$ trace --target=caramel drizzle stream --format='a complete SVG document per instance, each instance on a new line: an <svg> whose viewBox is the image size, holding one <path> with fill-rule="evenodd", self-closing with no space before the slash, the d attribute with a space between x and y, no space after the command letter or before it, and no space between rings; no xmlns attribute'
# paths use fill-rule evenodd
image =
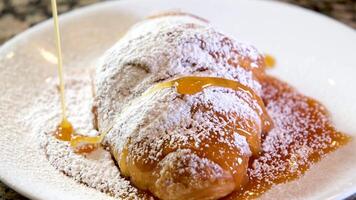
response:
<svg viewBox="0 0 356 200"><path fill-rule="evenodd" d="M52 10L54 26L56 42L57 56L58 69L59 83L60 92L61 100L62 120L63 121L69 121L67 120L66 109L65 96L64 87L63 68L62 56L61 49L61 39L59 29L58 18L57 9L56 0L51 0Z"/></svg>
<svg viewBox="0 0 356 200"><path fill-rule="evenodd" d="M99 143L101 143L105 136L111 129L111 127L106 131L98 136L93 137L89 137L81 135L76 134L75 130L70 122L67 117L67 111L65 99L65 90L63 74L63 66L61 48L61 40L59 28L58 18L57 5L56 0L51 0L52 11L53 17L55 36L56 41L57 57L57 63L59 80L60 96L62 116L62 120L58 126L55 135L56 138L63 141L69 141L71 146L76 153L88 153L96 149Z"/></svg>

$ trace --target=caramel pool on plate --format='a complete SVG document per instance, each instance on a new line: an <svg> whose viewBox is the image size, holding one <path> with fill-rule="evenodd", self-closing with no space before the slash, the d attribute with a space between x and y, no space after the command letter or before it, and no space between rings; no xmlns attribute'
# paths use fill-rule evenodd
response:
<svg viewBox="0 0 356 200"><path fill-rule="evenodd" d="M267 191L273 185L294 180L303 175L310 167L314 163L321 159L322 156L337 149L350 141L350 137L336 130L333 126L325 107L315 100L301 94L287 84L273 77L267 76L261 80L263 88L262 98L275 126L270 132L266 133L262 139L262 145L266 147L262 151L261 155L250 160L248 172L249 182L240 190L229 195L224 199L254 199Z"/></svg>

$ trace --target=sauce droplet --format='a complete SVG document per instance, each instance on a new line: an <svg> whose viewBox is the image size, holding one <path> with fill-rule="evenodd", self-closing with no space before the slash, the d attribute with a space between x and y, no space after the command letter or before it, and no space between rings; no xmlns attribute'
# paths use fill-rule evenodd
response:
<svg viewBox="0 0 356 200"><path fill-rule="evenodd" d="M65 117L57 127L55 134L55 137L60 140L65 141L70 141L72 137L74 130L72 125Z"/></svg>
<svg viewBox="0 0 356 200"><path fill-rule="evenodd" d="M70 143L71 147L75 149L73 150L77 153L89 153L97 149L99 145L102 141L107 133L107 132L111 130L111 127L109 130L97 136L91 136L75 135L71 138Z"/></svg>
<svg viewBox="0 0 356 200"><path fill-rule="evenodd" d="M72 125L69 121L65 120L63 120L58 126L56 130L55 137L60 140L63 141L68 141L73 149L75 153L89 153L97 149L101 143L105 136L111 129L111 128L97 136L86 136L76 133Z"/></svg>
<svg viewBox="0 0 356 200"><path fill-rule="evenodd" d="M264 58L265 62L266 68L271 68L275 67L276 61L274 57L268 54L265 54Z"/></svg>

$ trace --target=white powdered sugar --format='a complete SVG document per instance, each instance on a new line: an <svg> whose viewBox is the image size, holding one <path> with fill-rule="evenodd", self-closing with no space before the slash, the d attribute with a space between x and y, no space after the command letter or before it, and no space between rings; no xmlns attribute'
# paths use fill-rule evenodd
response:
<svg viewBox="0 0 356 200"><path fill-rule="evenodd" d="M196 155L197 152L207 152L221 146L216 153L220 160L232 160L240 166L252 153L244 135L231 134L232 127L248 127L255 130L255 134L261 134L261 120L255 108L262 110L256 101L241 91L217 87L209 87L194 95L179 95L174 88L166 88L147 95L141 95L145 90L156 83L187 75L221 77L237 81L253 90L257 95L261 94L261 86L254 77L254 71L259 70L263 58L253 47L235 42L230 38L214 29L209 25L193 17L176 15L146 20L134 26L121 40L105 53L96 69L94 84L87 74L81 72L68 78L66 89L69 119L80 134L87 135L98 135L93 124L94 117L91 111L93 104L97 109L97 116L99 132L103 132L112 127L104 140L104 147L89 155L79 155L74 153L67 143L57 140L52 133L59 121L58 92L50 81L49 88L40 99L30 117L36 116L38 120L32 126L40 137L40 143L50 163L56 168L79 182L116 197L149 198L148 194L142 192L130 185L129 181L123 178L110 153L105 148L109 149L113 155L120 154L124 148L128 149L130 159L150 165L158 164L159 172L156 184L172 181L169 177L182 175L187 173L191 175L191 187L203 187L202 182L194 184L194 177L201 178L227 176L226 171L207 156ZM185 167L177 171L180 166L175 166L170 175L160 176L167 169L183 161ZM165 153L164 149L172 149L174 153ZM242 172L230 171L234 174Z"/></svg>
<svg viewBox="0 0 356 200"><path fill-rule="evenodd" d="M274 128L266 135L262 137L262 154L254 160L247 172L251 180L263 180L272 184L280 173L301 173L298 167L308 165L308 158L313 152L323 156L323 151L332 140L328 132L324 132L311 139L305 139L329 124L322 106L318 107L319 117L311 116L304 113L311 113L307 98L298 94L293 90L285 91L286 98L275 98L280 89L265 84L261 86L254 76L254 72L261 70L262 56L251 46L235 42L230 38L214 29L204 21L188 15L173 15L148 19L134 26L121 40L105 53L96 69L94 80L84 71L72 72L66 81L66 97L68 108L68 118L78 133L90 136L94 136L112 127L100 148L89 154L76 154L67 142L60 141L54 137L53 133L60 119L59 92L54 80L47 80L48 87L35 103L26 120L38 136L39 144L51 165L76 181L118 198L141 199L149 199L153 197L131 185L130 181L122 176L115 159L126 147L129 159L156 167L152 172L156 187L163 188L174 181L175 187L169 187L165 192L171 195L181 192L179 188L185 188L184 192L189 193L189 189L196 190L210 186L212 181L231 176L230 172L237 174L242 171L227 171L217 162L210 159L209 151L217 150L211 154L222 160L232 160L238 166L246 165L252 153L246 137L240 134L230 127L245 127L260 134L262 122L259 113L262 109L258 102L245 92L219 87L209 87L193 95L179 95L175 88L163 88L148 94L143 94L146 89L157 83L185 76L200 76L221 77L237 81L250 88L266 102L268 112L274 121ZM181 176L186 176L189 183L179 182ZM95 117L98 121L98 131L94 125ZM97 110L96 117L92 112L93 105Z"/></svg>
<svg viewBox="0 0 356 200"><path fill-rule="evenodd" d="M61 118L58 85L56 80L48 79L47 83L48 85L47 90L38 99L35 106L28 114L27 120L32 128L38 135L38 141L43 149L48 161L58 170L77 181L88 186L109 194L115 197L121 198L140 199L146 199L150 196L141 193L134 187L130 185L130 182L122 177L110 153L104 149L100 148L91 154L85 155L76 154L67 142L60 141L54 137L54 132ZM88 73L84 71L72 72L70 77L66 78L66 97L68 108L68 119L74 126L77 131L81 134L90 136L97 135L97 131L93 127L93 116L91 112L92 104L92 95L91 81L89 78Z"/></svg>
<svg viewBox="0 0 356 200"><path fill-rule="evenodd" d="M330 129L332 126L326 110L321 104L314 102L313 104L311 99L300 94L296 91L283 83L283 89L273 84L268 83L264 83L263 90L263 97L266 101L266 106L268 111L274 122L274 127L264 139L262 144L263 154L253 162L252 166L249 170L249 174L251 179L263 180L271 185L277 178L299 176L308 168L322 156L328 152L327 148L336 148L332 146L333 140L342 140L342 136L339 132L333 133L334 129Z"/></svg>
<svg viewBox="0 0 356 200"><path fill-rule="evenodd" d="M130 159L154 165L166 156L165 149L195 149L202 152L209 151L217 146L226 146L219 150L219 157L229 157L231 151L239 151L241 156L250 156L251 152L245 136L235 137L231 134L231 130L237 125L241 127L249 127L258 135L261 131L261 120L259 116L251 106L261 110L260 105L252 98L240 91L213 87L207 88L197 94L184 96L177 94L175 88L165 89L149 95L140 96L147 88L157 83L183 76L201 76L220 77L235 80L249 87L259 95L261 89L253 74L253 70L259 70L263 58L256 49L248 45L237 43L227 36L217 31L207 23L193 17L182 15L177 15L145 20L133 27L121 40L105 53L96 71L95 78L95 89L96 95L95 102L98 112L99 131L104 131L113 126L105 139L105 144L111 147L114 154L120 154L124 148L128 149ZM250 100L249 105L244 99Z"/></svg>
<svg viewBox="0 0 356 200"><path fill-rule="evenodd" d="M258 95L260 91L260 86L257 81L253 78L253 73L249 69L255 66L259 66L263 59L256 49L251 46L238 43L227 36L217 31L212 27L204 22L194 18L182 15L184 16L168 16L160 18L145 20L137 24L116 44L109 50L105 54L101 60L101 64L96 68L95 84L97 97L96 102L98 105L99 123L104 130L117 115L126 103L149 87L154 83L169 79L186 75L195 76L204 76L221 77L235 80L254 89ZM246 66L240 66L239 63L245 63Z"/></svg>

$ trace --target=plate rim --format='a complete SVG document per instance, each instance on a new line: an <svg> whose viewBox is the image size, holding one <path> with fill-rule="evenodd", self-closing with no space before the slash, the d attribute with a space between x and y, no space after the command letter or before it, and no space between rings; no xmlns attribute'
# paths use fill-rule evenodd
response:
<svg viewBox="0 0 356 200"><path fill-rule="evenodd" d="M81 7L63 14L59 15L59 19L61 23L65 23L72 18L83 14L88 12L92 12L96 9L105 7L109 7L116 4L126 4L124 3L135 4L145 0L121 0L119 1L113 1L97 2L93 4ZM285 7L289 7L297 10L302 13L306 12L310 14L315 17L322 19L326 22L333 23L346 31L350 31L356 35L356 30L349 26L331 17L317 12L313 10L308 9L292 4L286 2L282 2L274 0L252 0L255 3L277 4ZM31 35L43 30L47 27L51 26L52 18L49 18L22 32L16 35L4 43L0 47L0 55L5 53L14 46L21 44L21 40L24 38L31 37ZM6 174L0 171L0 181L5 185L10 188L27 198L34 199L40 198L28 190L23 188L17 187L15 181L4 178L1 174ZM348 192L341 193L334 197L337 199L346 199L356 194L356 186L354 186L353 189ZM238 0L240 1L251 2L251 0ZM152 1L159 2L164 0L154 0Z"/></svg>

